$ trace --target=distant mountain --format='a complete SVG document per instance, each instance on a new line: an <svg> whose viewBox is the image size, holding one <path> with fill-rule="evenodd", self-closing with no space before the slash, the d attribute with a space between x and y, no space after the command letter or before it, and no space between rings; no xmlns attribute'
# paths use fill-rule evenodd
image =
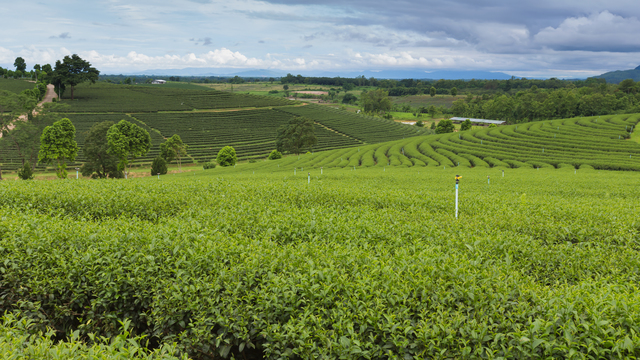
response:
<svg viewBox="0 0 640 360"><path fill-rule="evenodd" d="M352 78L360 76L371 77L378 79L427 79L434 80L445 79L449 80L454 79L504 80L512 78L512 76L501 72L454 70L440 70L431 72L419 69L399 70L385 70L377 71L373 70L336 72L326 71L289 71L274 69L249 69L227 68L186 68L182 69L154 69L128 73L127 75L168 76L210 76L231 77L235 76L246 77L280 77L285 76L289 73L296 75L300 74L304 76L321 77L343 77Z"/></svg>
<svg viewBox="0 0 640 360"><path fill-rule="evenodd" d="M619 70L605 73L595 77L600 78L606 79L607 83L613 83L617 84L624 80L628 79L632 79L635 81L640 81L640 65L634 69L626 70Z"/></svg>

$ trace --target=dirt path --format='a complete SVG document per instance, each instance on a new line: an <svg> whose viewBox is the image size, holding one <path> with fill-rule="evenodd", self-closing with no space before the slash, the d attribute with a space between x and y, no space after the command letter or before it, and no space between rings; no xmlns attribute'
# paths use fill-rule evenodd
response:
<svg viewBox="0 0 640 360"><path fill-rule="evenodd" d="M44 103L48 103L52 102L54 98L58 98L54 90L54 85L50 84L47 87L47 91L41 102L38 103L36 107L33 111L33 115L37 115L39 108L41 108ZM27 114L23 114L18 117L15 121L27 121ZM9 125L6 127L9 131L15 128L15 126L13 123ZM0 137L2 137L2 132L0 132Z"/></svg>

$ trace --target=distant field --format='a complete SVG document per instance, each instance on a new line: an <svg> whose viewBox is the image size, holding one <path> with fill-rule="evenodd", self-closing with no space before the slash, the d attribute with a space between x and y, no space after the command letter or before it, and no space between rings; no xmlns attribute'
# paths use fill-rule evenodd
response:
<svg viewBox="0 0 640 360"><path fill-rule="evenodd" d="M35 84L25 80L9 79L0 78L0 90L4 90L16 93L22 92L23 90L32 89L35 87Z"/></svg>
<svg viewBox="0 0 640 360"><path fill-rule="evenodd" d="M409 95L407 96L391 97L393 104L408 104L413 107L428 106L433 105L437 107L439 106L443 106L447 108L450 108L455 100L462 99L466 97L459 95L455 97L450 95L437 95L433 97L429 95Z"/></svg>
<svg viewBox="0 0 640 360"><path fill-rule="evenodd" d="M138 86L116 85L101 82L94 84L85 84L78 86L75 92L75 100L69 100L70 92L66 92L62 102L70 106L67 112L145 112L168 111L191 111L195 109L220 109L246 107L257 107L276 106L292 104L291 101L281 98L270 98L224 92L211 90L207 91L169 87L163 87L163 85L150 86Z"/></svg>

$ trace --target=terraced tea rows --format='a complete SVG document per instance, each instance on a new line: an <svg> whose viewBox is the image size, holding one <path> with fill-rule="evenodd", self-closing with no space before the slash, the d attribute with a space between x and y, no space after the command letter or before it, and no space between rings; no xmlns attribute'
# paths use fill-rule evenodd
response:
<svg viewBox="0 0 640 360"><path fill-rule="evenodd" d="M246 107L263 107L293 104L293 102L283 98L238 94L213 90L204 87L200 90L194 90L171 88L163 88L161 84L156 87L142 86L124 86L105 83L99 83L91 85L79 85L76 90L76 100L72 101L68 99L62 102L70 106L68 112L117 112L124 113L170 111L191 111L195 109L222 109Z"/></svg>
<svg viewBox="0 0 640 360"><path fill-rule="evenodd" d="M408 137L416 136L429 131L422 128L400 124L390 120L345 112L331 107L312 104L301 107L287 107L275 108L277 110L298 116L305 116L334 130L353 138L358 139L366 143L376 143Z"/></svg>
<svg viewBox="0 0 640 360"><path fill-rule="evenodd" d="M533 168L554 167L590 168L616 170L640 170L640 144L626 139L640 120L640 114L633 114L536 122L431 136L416 137L363 147L358 151L346 149L307 155L302 159L284 159L257 166L273 168L278 166L299 167L313 167L428 166L498 167L509 168L526 167Z"/></svg>
<svg viewBox="0 0 640 360"><path fill-rule="evenodd" d="M188 113L136 114L131 115L154 129L158 130L164 137L168 137L175 133L181 136L182 140L189 145L190 156L197 161L208 161L214 158L223 146L233 146L240 159L265 158L275 147L276 130L280 126L287 123L293 115L273 110L261 109L254 110L222 112ZM316 134L319 143L313 147L315 151L348 147L360 144L357 140L339 134L329 130L322 126L316 125Z"/></svg>

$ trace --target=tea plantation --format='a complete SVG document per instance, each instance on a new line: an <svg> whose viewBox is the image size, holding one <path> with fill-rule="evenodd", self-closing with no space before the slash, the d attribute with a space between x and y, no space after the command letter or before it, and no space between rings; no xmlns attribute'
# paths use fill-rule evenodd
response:
<svg viewBox="0 0 640 360"><path fill-rule="evenodd" d="M377 166L422 167L429 166L447 168L453 167L510 168L591 168L607 170L640 170L640 144L628 139L630 135L640 120L640 114L633 114L534 122L517 125L504 126L437 135L408 138L401 140L308 155L298 158L289 158L257 165L260 169L340 167L352 168Z"/></svg>
<svg viewBox="0 0 640 360"><path fill-rule="evenodd" d="M258 168L258 164L242 164L236 167L127 180L3 181L0 185L0 307L11 314L0 328L0 349L6 359L15 354L40 354L43 349L84 355L94 352L122 358L145 344L157 353L148 358L188 355L192 359L316 359L412 359L633 358L640 355L640 236L640 173L542 167L499 170L485 167L429 168L376 167L351 169L329 168L299 171ZM461 175L459 220L454 218L454 176ZM30 336L34 331L47 332L56 340L72 339L57 345L41 336ZM115 339L115 346L97 338Z"/></svg>

